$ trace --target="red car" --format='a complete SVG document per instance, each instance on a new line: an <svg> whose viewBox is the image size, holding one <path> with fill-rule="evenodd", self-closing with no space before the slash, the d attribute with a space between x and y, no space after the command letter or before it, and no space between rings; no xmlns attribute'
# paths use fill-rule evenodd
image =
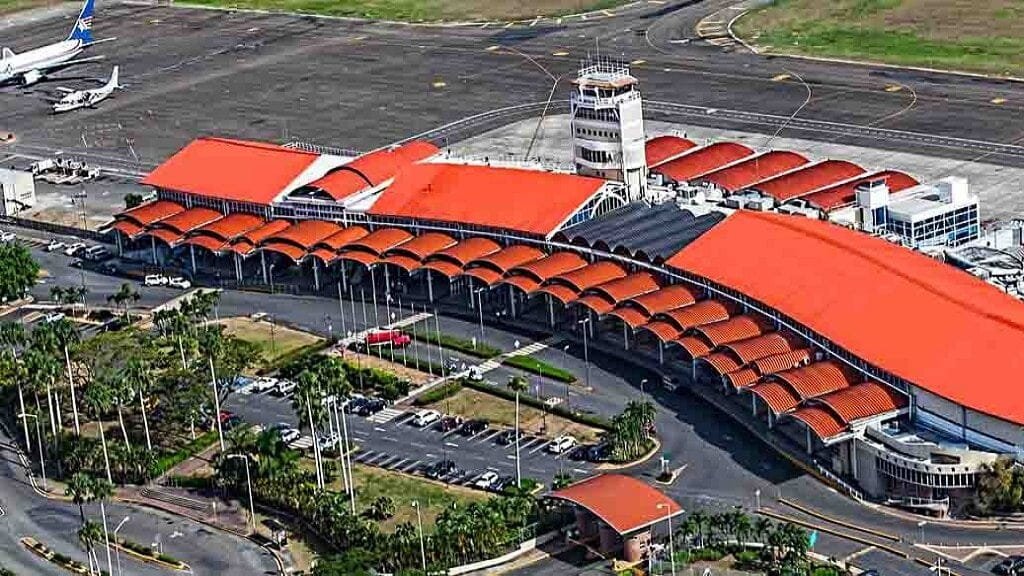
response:
<svg viewBox="0 0 1024 576"><path fill-rule="evenodd" d="M410 336L398 330L382 330L378 331L367 333L364 343L367 347L374 346L384 346L403 347L409 345L412 341Z"/></svg>

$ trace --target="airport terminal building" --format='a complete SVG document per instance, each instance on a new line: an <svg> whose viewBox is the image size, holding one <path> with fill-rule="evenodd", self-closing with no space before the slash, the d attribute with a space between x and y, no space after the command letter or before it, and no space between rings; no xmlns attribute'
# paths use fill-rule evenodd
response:
<svg viewBox="0 0 1024 576"><path fill-rule="evenodd" d="M939 513L957 509L970 498L983 466L999 458L1019 458L1024 441L1024 394L1015 392L1015 378L1024 368L1024 304L970 274L902 246L830 221L829 211L855 206L858 189L880 181L893 193L920 185L910 175L777 151L759 152L728 141L701 145L673 135L636 142L635 83L599 66L574 85L573 112L580 173L563 173L453 159L429 142L412 141L353 158L290 147L218 138L196 139L152 172L143 182L157 191L156 200L117 215L110 228L125 255L241 284L294 282L329 295L372 287L377 293L462 306L481 306L483 315L569 331L586 331L600 351L658 366L756 428L853 496ZM763 210L765 197L775 208L799 200L819 211L816 218ZM694 202L694 194L719 197L719 202Z"/></svg>

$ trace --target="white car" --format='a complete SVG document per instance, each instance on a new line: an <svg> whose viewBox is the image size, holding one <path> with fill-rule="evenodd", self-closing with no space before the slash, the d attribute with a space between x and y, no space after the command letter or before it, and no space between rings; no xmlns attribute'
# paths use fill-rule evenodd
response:
<svg viewBox="0 0 1024 576"><path fill-rule="evenodd" d="M572 436L564 435L565 436L560 436L551 441L547 448L547 451L554 454L562 454L573 448L577 443L576 439Z"/></svg>
<svg viewBox="0 0 1024 576"><path fill-rule="evenodd" d="M438 410L426 409L417 412L412 421L415 426L422 427L426 427L441 419L441 414Z"/></svg>
<svg viewBox="0 0 1024 576"><path fill-rule="evenodd" d="M285 396L289 394L294 391L297 386L296 382L290 380L284 379L280 379L277 383L275 390L276 395Z"/></svg>
<svg viewBox="0 0 1024 576"><path fill-rule="evenodd" d="M319 447L321 451L332 450L340 450L341 444L340 437L336 434L331 435L326 435L318 438Z"/></svg>
<svg viewBox="0 0 1024 576"><path fill-rule="evenodd" d="M0 242L11 242L15 240L16 236L13 232L3 231L0 234Z"/></svg>
<svg viewBox="0 0 1024 576"><path fill-rule="evenodd" d="M75 243L68 244L64 250L64 254L69 257L74 256L82 249L86 248L86 244L81 242L73 242Z"/></svg>
<svg viewBox="0 0 1024 576"><path fill-rule="evenodd" d="M295 441L301 436L301 432L296 428L286 423L278 423L271 428L277 432L285 444L289 444Z"/></svg>
<svg viewBox="0 0 1024 576"><path fill-rule="evenodd" d="M58 322L62 320L67 316L61 312L56 311L45 315L42 320L45 323L51 323Z"/></svg>
<svg viewBox="0 0 1024 576"><path fill-rule="evenodd" d="M183 277L176 277L170 278L167 282L167 286L186 290L192 287L191 282L187 279Z"/></svg>
<svg viewBox="0 0 1024 576"><path fill-rule="evenodd" d="M491 471L486 471L474 482L473 486L485 490L491 489L499 479L499 475L495 472Z"/></svg>
<svg viewBox="0 0 1024 576"><path fill-rule="evenodd" d="M278 379L270 377L261 377L254 380L253 389L256 392L265 392L277 388L278 383Z"/></svg>
<svg viewBox="0 0 1024 576"><path fill-rule="evenodd" d="M158 274L153 274L149 275L146 275L144 279L144 286L166 286L169 282L168 278L162 275Z"/></svg>
<svg viewBox="0 0 1024 576"><path fill-rule="evenodd" d="M45 248L45 251L51 252L65 248L68 245L64 242L53 238Z"/></svg>

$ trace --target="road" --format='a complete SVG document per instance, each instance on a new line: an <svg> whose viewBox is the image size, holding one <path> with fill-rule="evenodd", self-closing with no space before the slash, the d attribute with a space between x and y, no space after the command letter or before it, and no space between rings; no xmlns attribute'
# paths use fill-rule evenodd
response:
<svg viewBox="0 0 1024 576"><path fill-rule="evenodd" d="M86 558L84 550L77 542L77 532L81 525L78 508L73 503L43 498L33 490L9 438L0 433L0 530L1 564L19 574L43 574L49 576L65 576L64 570L33 555L18 542L24 536L34 537L55 551L83 562ZM109 530L113 530L122 519L129 518L118 535L144 545L158 543L164 552L187 562L196 576L253 576L259 574L277 574L277 567L269 553L249 541L214 530L186 519L141 507L111 502L106 507ZM166 575L167 571L122 555L121 562L125 574L144 576ZM99 505L88 505L85 510L88 517L100 522ZM97 551L106 570L106 554L102 549Z"/></svg>

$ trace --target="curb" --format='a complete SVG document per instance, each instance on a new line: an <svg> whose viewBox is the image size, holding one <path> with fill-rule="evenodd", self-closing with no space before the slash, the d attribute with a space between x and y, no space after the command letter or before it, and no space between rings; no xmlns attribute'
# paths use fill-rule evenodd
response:
<svg viewBox="0 0 1024 576"><path fill-rule="evenodd" d="M834 519L818 512L781 497L778 497L778 502L821 520L828 522L847 528L867 533L894 542L900 542L902 539L896 536L869 528L864 528L842 520Z"/></svg>
<svg viewBox="0 0 1024 576"><path fill-rule="evenodd" d="M175 565L154 557L145 555L123 545L115 540L110 541L110 545L130 556L135 558L144 563L150 563L170 570L186 572L191 572L191 567L186 563L182 561L179 565Z"/></svg>
<svg viewBox="0 0 1024 576"><path fill-rule="evenodd" d="M913 558L907 553L886 545L871 541L856 535L848 534L823 526L816 525L810 522L791 517L763 508L756 510L756 514L764 516L783 522L794 524L829 534L844 539L859 543L867 546L871 546L905 559Z"/></svg>
<svg viewBox="0 0 1024 576"><path fill-rule="evenodd" d="M603 464L597 467L597 470L602 472L628 469L645 463L651 459L662 447L660 440L656 438L652 438L654 441L654 446L645 454L638 459L631 462L620 464Z"/></svg>

